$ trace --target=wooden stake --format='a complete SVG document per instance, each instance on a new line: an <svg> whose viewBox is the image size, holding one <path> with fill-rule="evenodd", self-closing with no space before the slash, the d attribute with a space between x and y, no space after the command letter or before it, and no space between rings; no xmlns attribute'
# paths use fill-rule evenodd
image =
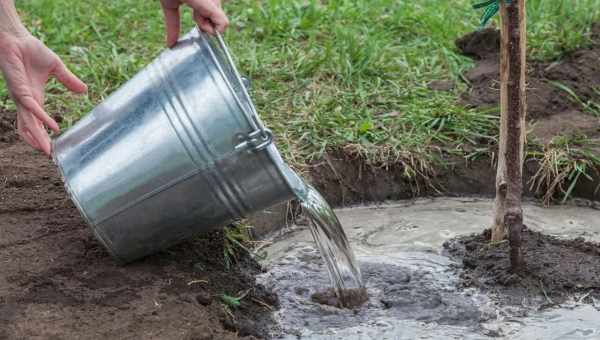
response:
<svg viewBox="0 0 600 340"><path fill-rule="evenodd" d="M522 269L523 265L521 246L521 232L523 224L522 201L522 177L523 157L526 133L526 25L525 0L512 0L511 4L507 5L501 0L500 12L502 25L501 30L500 88L501 106L501 119L497 174L496 183L496 197L494 211L494 223L492 227L492 241L501 240L508 236L511 248L511 266L513 271L518 271Z"/></svg>

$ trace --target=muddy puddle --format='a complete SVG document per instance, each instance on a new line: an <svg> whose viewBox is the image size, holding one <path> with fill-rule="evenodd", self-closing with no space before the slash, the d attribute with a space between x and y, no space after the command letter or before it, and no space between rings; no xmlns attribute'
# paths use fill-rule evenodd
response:
<svg viewBox="0 0 600 340"><path fill-rule="evenodd" d="M268 255L265 261L268 271L258 279L279 295L281 309L275 314L279 324L272 334L279 339L538 339L600 339L600 301L579 302L586 296L575 295L557 307L545 308L541 305L504 305L490 293L478 289L461 287L459 274L461 265L447 255L442 246L445 241L460 235L479 233L489 224L493 201L486 199L436 198L367 207L344 208L336 211L356 253L370 299L363 307L353 310L341 309L313 302L311 296L329 285L329 278L307 226L302 220L273 236L271 245L264 249ZM530 229L566 238L582 237L591 241L600 241L600 210L596 207L571 205L546 209L534 203L525 203L525 215Z"/></svg>

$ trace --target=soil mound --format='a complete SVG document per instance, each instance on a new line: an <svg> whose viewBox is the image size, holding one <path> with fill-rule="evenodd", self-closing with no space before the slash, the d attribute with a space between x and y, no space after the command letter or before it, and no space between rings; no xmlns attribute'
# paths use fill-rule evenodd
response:
<svg viewBox="0 0 600 340"><path fill-rule="evenodd" d="M272 322L270 310L278 304L277 297L255 283L254 276L262 270L255 261L241 253L239 263L226 272L223 257L223 236L221 232L214 232L126 266L117 265L95 239L66 194L56 168L50 160L18 140L14 131L14 113L0 112L0 260L2 270L0 276L0 339L81 339L114 339L118 338L161 339L215 339L262 338ZM222 295L243 296L238 306L226 306Z"/></svg>
<svg viewBox="0 0 600 340"><path fill-rule="evenodd" d="M554 127L558 125L553 122L553 116L559 115L569 115L574 123L580 127L577 132L585 134L589 137L600 137L600 120L587 112L581 103L570 95L564 88L572 90L582 103L593 102L600 102L600 30L600 24L593 26L591 35L593 43L589 47L577 50L567 54L560 60L549 62L544 62L533 60L528 61L528 83L527 104L529 120L534 120L547 127ZM476 61L476 66L465 74L465 79L471 84L471 90L463 96L464 103L473 107L490 107L499 105L499 46L500 34L498 30L490 28L485 30L470 33L456 41L457 48L465 55L473 57ZM545 135L541 138L546 144L552 136ZM557 134L564 132L559 129L555 129ZM542 128L537 131L547 130ZM576 131L566 131L572 133Z"/></svg>
<svg viewBox="0 0 600 340"><path fill-rule="evenodd" d="M334 306L334 307L351 309L360 307L368 301L368 293L366 289L348 289L342 292L341 300L337 295L333 288L330 288L323 291L318 291L311 295L311 299L315 302L325 305Z"/></svg>
<svg viewBox="0 0 600 340"><path fill-rule="evenodd" d="M500 48L500 32L494 28L487 28L482 30L471 32L462 37L457 39L455 43L459 50L465 55L479 60L494 57L499 54Z"/></svg>
<svg viewBox="0 0 600 340"><path fill-rule="evenodd" d="M548 306L564 302L570 298L579 299L583 302L593 302L592 298L600 298L600 244L587 242L582 238L567 240L561 239L525 228L522 235L523 241L523 248L526 270L518 275L510 273L509 246L508 242L490 243L490 229L482 233L459 237L445 243L444 248L452 257L462 263L462 271L460 275L463 287L477 287L483 290L497 293L497 298L503 303L513 305L521 305L525 303Z"/></svg>

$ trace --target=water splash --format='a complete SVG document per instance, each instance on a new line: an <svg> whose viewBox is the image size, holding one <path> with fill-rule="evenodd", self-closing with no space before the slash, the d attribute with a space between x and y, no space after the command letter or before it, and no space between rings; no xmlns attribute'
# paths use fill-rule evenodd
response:
<svg viewBox="0 0 600 340"><path fill-rule="evenodd" d="M303 209L310 219L310 231L326 264L335 294L338 300L336 304L342 307L355 307L364 303L367 299L366 290L364 286L361 273L347 236L334 212L327 202L317 190L305 182L305 190L295 190Z"/></svg>

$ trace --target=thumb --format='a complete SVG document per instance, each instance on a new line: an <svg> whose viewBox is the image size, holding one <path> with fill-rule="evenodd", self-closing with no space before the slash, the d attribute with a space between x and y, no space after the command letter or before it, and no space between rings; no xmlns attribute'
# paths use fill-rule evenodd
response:
<svg viewBox="0 0 600 340"><path fill-rule="evenodd" d="M212 26L209 30L207 26L206 28L207 23L200 18L209 19L212 23L217 31L222 33L229 24L227 17L223 11L218 5L217 2L211 2L196 0L191 0L187 1L188 5L193 8L194 12L194 19L202 30L212 33L213 31Z"/></svg>
<svg viewBox="0 0 600 340"><path fill-rule="evenodd" d="M163 11L165 20L166 32L167 30L166 40L167 46L170 47L174 46L177 42L180 31L180 15L178 7L174 8L169 8L163 5Z"/></svg>
<svg viewBox="0 0 600 340"><path fill-rule="evenodd" d="M61 83L68 89L73 92L78 93L85 93L87 90L87 85L71 72L64 64L59 58L56 66L52 72L56 79Z"/></svg>
<svg viewBox="0 0 600 340"><path fill-rule="evenodd" d="M210 18L210 19L215 26L216 30L222 33L224 32L226 28L229 24L228 18L227 17L221 8L217 7L215 11L211 13Z"/></svg>

